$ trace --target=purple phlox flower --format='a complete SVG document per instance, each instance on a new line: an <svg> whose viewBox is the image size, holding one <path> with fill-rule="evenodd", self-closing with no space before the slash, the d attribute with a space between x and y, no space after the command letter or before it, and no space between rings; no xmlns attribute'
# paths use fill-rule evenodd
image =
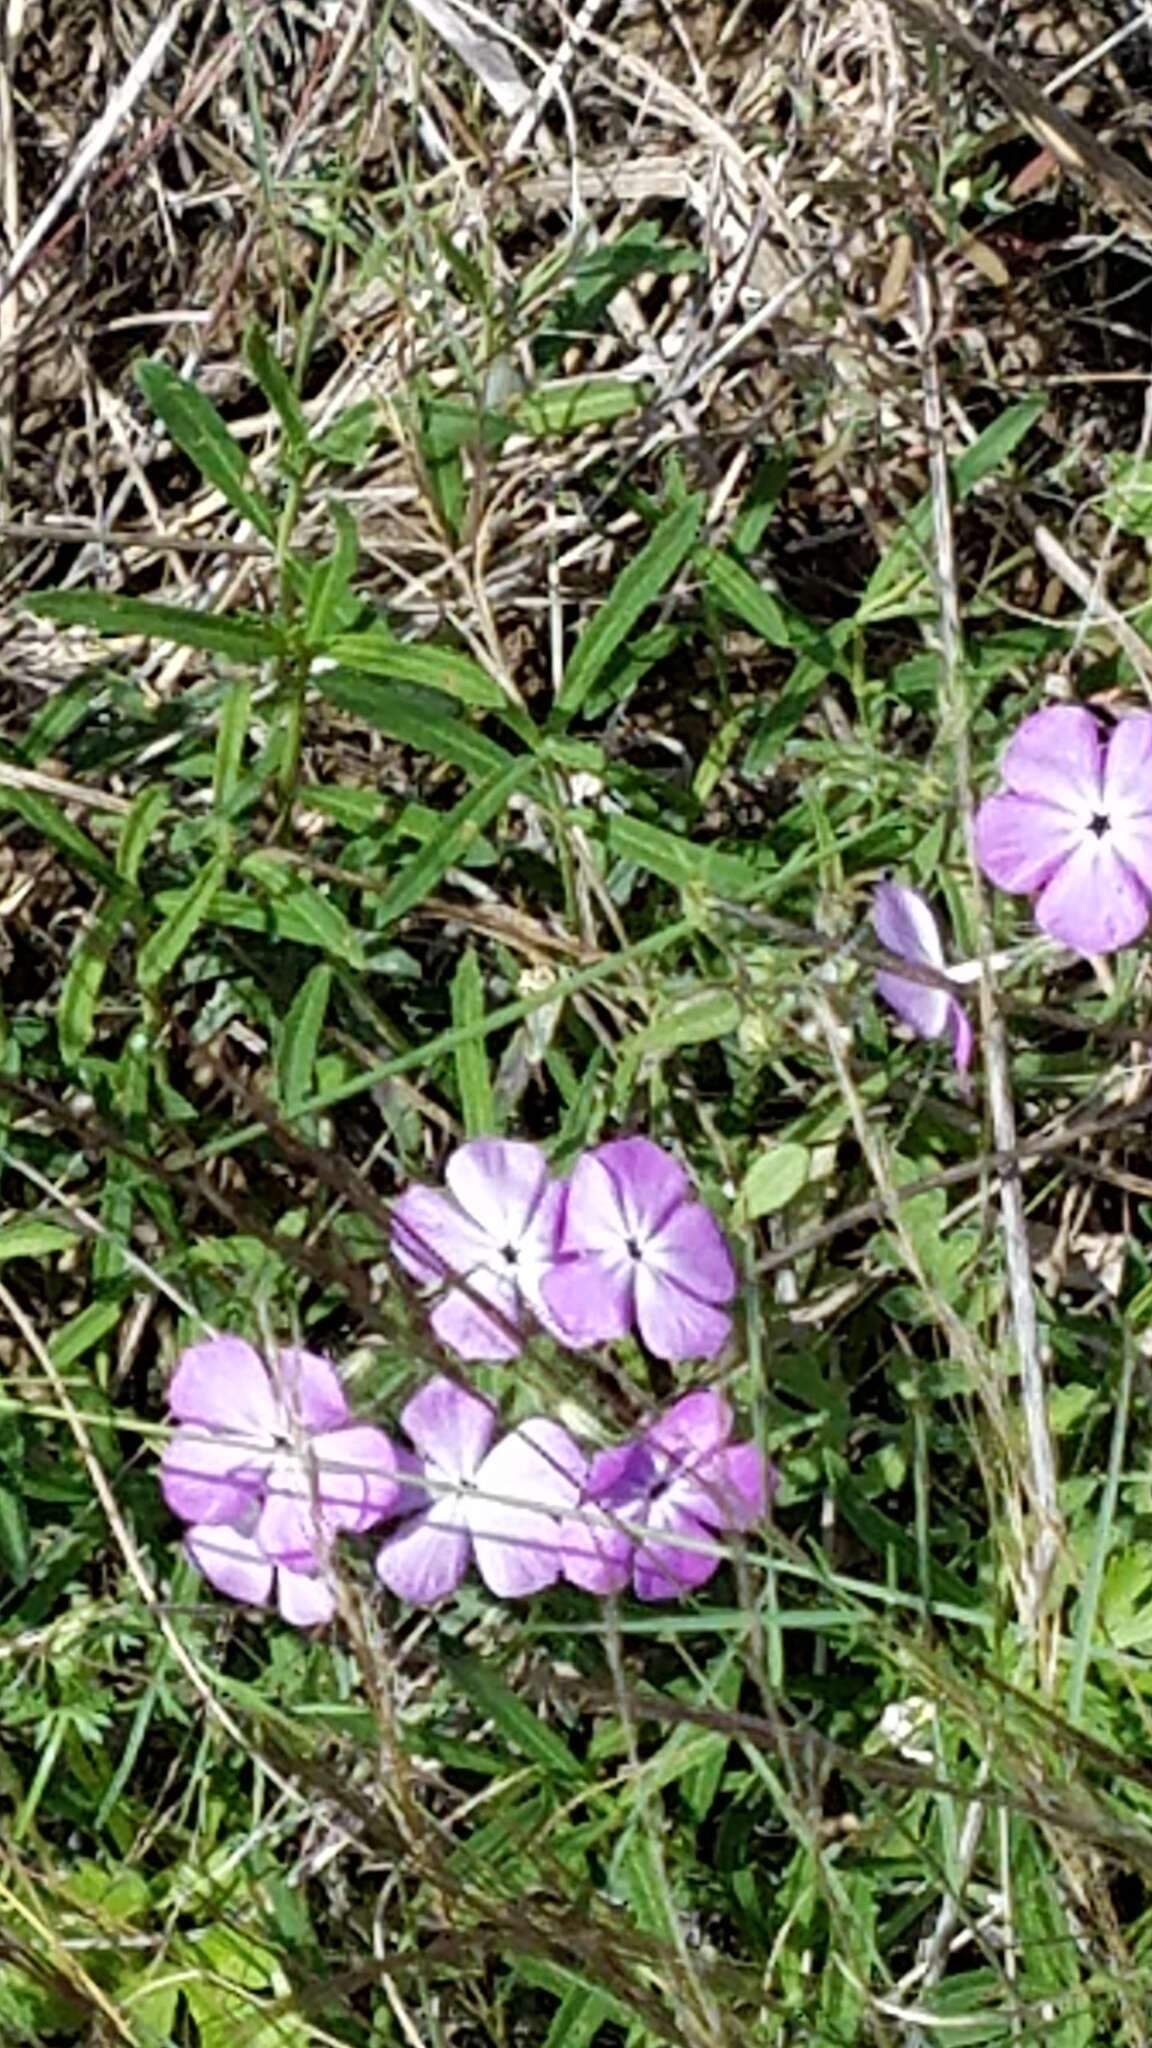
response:
<svg viewBox="0 0 1152 2048"><path fill-rule="evenodd" d="M617 1519L621 1527L573 1517L563 1531L565 1575L583 1589L603 1595L621 1590L631 1578L637 1597L647 1601L680 1596L704 1584L716 1571L724 1555L717 1538L752 1529L764 1516L776 1475L754 1442L731 1443L733 1418L730 1405L718 1392L705 1390L684 1395L634 1440L594 1456L580 1506Z"/></svg>
<svg viewBox="0 0 1152 2048"><path fill-rule="evenodd" d="M384 1541L375 1565L381 1580L397 1596L415 1605L433 1604L457 1589L472 1557L488 1589L500 1597L522 1597L548 1588L561 1574L561 1521L576 1505L588 1470L585 1456L563 1426L547 1418L533 1418L493 1443L498 1419L491 1403L442 1376L423 1386L407 1403L400 1419L417 1455L410 1460L406 1501L414 1510Z"/></svg>
<svg viewBox="0 0 1152 2048"><path fill-rule="evenodd" d="M657 1144L641 1136L608 1142L578 1160L565 1192L557 1243L558 1261L541 1281L544 1299L566 1341L579 1348L626 1335L635 1325L651 1353L668 1361L711 1357L724 1345L732 1322L724 1307L736 1291L736 1274L722 1234L710 1211L694 1197L685 1169Z"/></svg>
<svg viewBox="0 0 1152 2048"><path fill-rule="evenodd" d="M400 1496L398 1451L382 1430L352 1420L336 1369L325 1358L298 1348L280 1350L269 1369L250 1343L224 1335L190 1347L182 1353L169 1390L169 1405L181 1424L162 1453L161 1487L170 1510L191 1526L185 1536L189 1555L214 1586L235 1598L264 1606L271 1599L274 1585L283 1618L303 1626L331 1618L335 1603L325 1574L332 1541L341 1531L364 1532L392 1511Z"/></svg>
<svg viewBox="0 0 1152 2048"><path fill-rule="evenodd" d="M877 992L904 1023L926 1040L950 1036L955 1065L961 1076L967 1073L973 1049L972 1027L963 1006L947 988L905 978L887 969L876 973ZM922 896L916 890L886 881L875 889L871 922L876 936L886 950L911 963L947 973L941 940L935 916Z"/></svg>
<svg viewBox="0 0 1152 2048"><path fill-rule="evenodd" d="M447 1193L417 1184L398 1199L392 1214L392 1250L405 1271L422 1283L443 1283L446 1278L465 1279L468 1288L450 1287L431 1313L431 1325L440 1341L466 1360L507 1360L519 1355L525 1308L548 1328L553 1323L541 1294L541 1279L552 1262L563 1189L549 1178L545 1159L535 1146L525 1141L477 1139L458 1147L446 1164Z"/></svg>
<svg viewBox="0 0 1152 2048"><path fill-rule="evenodd" d="M1000 765L1004 788L981 803L974 828L980 866L994 883L1010 892L1032 896L1037 923L1048 935L1084 955L1102 955L1134 942L1144 932L1152 912L1152 713L1125 716L1108 734L1086 706L1056 705L1027 716L1009 743Z"/></svg>

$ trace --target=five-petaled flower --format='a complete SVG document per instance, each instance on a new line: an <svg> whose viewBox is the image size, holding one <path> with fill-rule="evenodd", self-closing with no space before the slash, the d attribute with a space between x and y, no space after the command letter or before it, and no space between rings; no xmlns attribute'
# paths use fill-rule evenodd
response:
<svg viewBox="0 0 1152 2048"><path fill-rule="evenodd" d="M549 1177L545 1160L534 1144L515 1140L477 1139L458 1147L446 1164L447 1193L417 1184L407 1190L395 1204L392 1216L392 1250L409 1274L424 1284L463 1279L465 1287L449 1286L431 1313L431 1325L440 1341L467 1360L508 1360L520 1353L525 1310L547 1326L551 1320L539 1285L553 1258L562 1191Z"/></svg>
<svg viewBox="0 0 1152 2048"><path fill-rule="evenodd" d="M883 969L876 974L876 990L901 1020L920 1036L930 1040L949 1035L956 1067L961 1076L967 1072L973 1048L972 1028L964 1008L947 987L911 979ZM872 927L883 948L909 962L947 975L940 934L933 913L921 895L909 887L887 882L876 886L872 914Z"/></svg>
<svg viewBox="0 0 1152 2048"><path fill-rule="evenodd" d="M646 1602L683 1595L704 1584L716 1571L725 1553L718 1537L750 1531L764 1516L776 1476L754 1442L731 1443L733 1420L730 1404L716 1391L702 1390L684 1395L635 1439L594 1456L579 1505L607 1519L599 1522L587 1514L570 1519L563 1532L565 1574L573 1583L599 1595L620 1591L631 1578L636 1595Z"/></svg>
<svg viewBox="0 0 1152 2048"><path fill-rule="evenodd" d="M327 1359L298 1348L281 1350L268 1368L250 1343L223 1335L190 1347L182 1353L169 1390L169 1405L180 1424L161 1456L161 1487L170 1509L190 1526L185 1539L189 1555L212 1584L232 1597L259 1605L268 1604L274 1589L283 1618L302 1626L330 1619L336 1607L327 1569L332 1542L340 1532L362 1532L385 1518L400 1500L398 1452L382 1429L353 1421L336 1371Z"/></svg>
<svg viewBox="0 0 1152 2048"><path fill-rule="evenodd" d="M1131 943L1143 933L1152 914L1152 714L1138 713L1122 719L1108 734L1086 706L1058 705L1039 710L1024 720L1007 747L1000 767L1005 788L982 802L976 818L976 845L981 867L992 881L1009 892L1033 896L1036 919L1043 931L1083 955L1102 955Z"/></svg>
<svg viewBox="0 0 1152 2048"><path fill-rule="evenodd" d="M442 1376L425 1384L405 1406L400 1419L417 1455L409 1461L406 1503L413 1511L384 1539L375 1567L385 1586L416 1606L436 1603L457 1589L473 1556L487 1588L502 1597L522 1597L550 1587L561 1574L561 1519L576 1506L587 1471L585 1456L563 1426L547 1418L530 1419L494 1443L498 1416L488 1401Z"/></svg>
<svg viewBox="0 0 1152 2048"><path fill-rule="evenodd" d="M724 1345L732 1322L724 1306L736 1292L736 1275L724 1238L709 1210L693 1197L687 1174L679 1163L649 1138L631 1137L608 1142L579 1159L564 1192L555 1263L540 1281L544 1302L565 1340L578 1347L624 1336L635 1326L652 1354L669 1361L711 1357Z"/></svg>

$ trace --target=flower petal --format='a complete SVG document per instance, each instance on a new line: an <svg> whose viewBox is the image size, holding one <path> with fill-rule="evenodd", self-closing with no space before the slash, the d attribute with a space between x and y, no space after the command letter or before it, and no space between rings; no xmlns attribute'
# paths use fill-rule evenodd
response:
<svg viewBox="0 0 1152 2048"><path fill-rule="evenodd" d="M617 1258L625 1248L628 1232L617 1185L602 1156L605 1147L598 1152L584 1153L577 1162L566 1186L559 1232L560 1252L578 1255L597 1253L611 1259Z"/></svg>
<svg viewBox="0 0 1152 2048"><path fill-rule="evenodd" d="M932 1041L940 1036L949 1028L952 1006L952 1000L945 989L932 987L925 983L914 982L886 970L876 972L876 991L897 1016L919 1036Z"/></svg>
<svg viewBox="0 0 1152 2048"><path fill-rule="evenodd" d="M1152 713L1136 713L1119 721L1107 744L1104 771L1104 809L1115 824L1119 813L1127 817L1152 817Z"/></svg>
<svg viewBox="0 0 1152 2048"><path fill-rule="evenodd" d="M1152 892L1152 715L1141 713L1122 720L1110 738L1105 771L1105 797L1112 828L1111 839L1116 851L1136 872L1143 885Z"/></svg>
<svg viewBox="0 0 1152 2048"><path fill-rule="evenodd" d="M560 1527L559 1548L564 1578L583 1590L601 1596L617 1593L627 1585L633 1568L634 1541L627 1531L596 1520L573 1517L564 1521ZM605 1512L591 1503L584 1503L589 1515L594 1517Z"/></svg>
<svg viewBox="0 0 1152 2048"><path fill-rule="evenodd" d="M679 1506L706 1527L720 1531L748 1531L764 1518L770 1487L770 1474L765 1458L755 1443L744 1443L723 1449L699 1466L677 1477L669 1490Z"/></svg>
<svg viewBox="0 0 1152 2048"><path fill-rule="evenodd" d="M278 1607L284 1621L301 1629L322 1625L332 1620L336 1611L336 1599L331 1587L323 1577L296 1572L280 1567L277 1576Z"/></svg>
<svg viewBox="0 0 1152 2048"><path fill-rule="evenodd" d="M701 1389L684 1395L675 1401L644 1431L644 1440L652 1449L676 1460L697 1459L727 1443L733 1424L732 1408L726 1398L714 1389Z"/></svg>
<svg viewBox="0 0 1152 2048"><path fill-rule="evenodd" d="M225 1432L210 1434L191 1426L177 1430L163 1451L160 1468L160 1484L165 1501L172 1512L185 1522L217 1525L242 1523L261 1502L273 1454L271 1446L264 1453Z"/></svg>
<svg viewBox="0 0 1152 2048"><path fill-rule="evenodd" d="M652 1271L643 1262L637 1266L635 1285L636 1321L643 1341L655 1356L672 1362L713 1356L723 1348L732 1327L729 1314L700 1300L674 1279Z"/></svg>
<svg viewBox="0 0 1152 2048"><path fill-rule="evenodd" d="M606 1171L613 1182L626 1236L645 1240L658 1231L673 1208L691 1195L688 1176L678 1161L654 1141L643 1137L630 1137L605 1143L588 1156Z"/></svg>
<svg viewBox="0 0 1152 2048"><path fill-rule="evenodd" d="M1106 954L1135 941L1146 928L1150 913L1150 898L1133 869L1121 858L1108 837L1088 837L1078 851L1063 864L1034 904L1037 922L1046 933L1084 955Z"/></svg>
<svg viewBox="0 0 1152 2048"><path fill-rule="evenodd" d="M627 1336L633 1322L635 1264L625 1255L610 1259L594 1254L564 1260L542 1276L540 1290L549 1319L563 1342L579 1349Z"/></svg>
<svg viewBox="0 0 1152 2048"><path fill-rule="evenodd" d="M334 1365L325 1357L297 1347L280 1350L275 1363L273 1377L288 1415L308 1432L338 1428L348 1420L348 1404L341 1381Z"/></svg>
<svg viewBox="0 0 1152 2048"><path fill-rule="evenodd" d="M547 1163L536 1145L523 1141L482 1138L464 1144L451 1155L445 1169L446 1182L464 1211L497 1247L518 1246L527 1231L547 1182Z"/></svg>
<svg viewBox="0 0 1152 2048"><path fill-rule="evenodd" d="M413 1605L433 1605L455 1591L467 1572L471 1548L470 1536L462 1518L462 1505L459 1498L443 1498L431 1508L406 1520L386 1539L377 1556L375 1570L385 1586L398 1597Z"/></svg>
<svg viewBox="0 0 1152 2048"><path fill-rule="evenodd" d="M717 1552L715 1535L669 1495L653 1503L650 1519L650 1538L636 1550L633 1578L635 1592L641 1600L650 1601L678 1597L704 1584L718 1569L723 1557ZM700 1549L683 1547L681 1539L706 1546Z"/></svg>
<svg viewBox="0 0 1152 2048"><path fill-rule="evenodd" d="M266 1606L272 1593L273 1568L253 1536L241 1534L236 1528L199 1525L186 1531L185 1545L192 1562L216 1589L230 1597L251 1605Z"/></svg>
<svg viewBox="0 0 1152 2048"><path fill-rule="evenodd" d="M408 1438L436 1472L452 1480L473 1478L491 1442L496 1426L496 1414L490 1403L444 1376L436 1376L408 1400L400 1419Z"/></svg>
<svg viewBox="0 0 1152 2048"><path fill-rule="evenodd" d="M717 1221L702 1202L686 1201L677 1205L645 1248L643 1264L658 1274L673 1279L697 1297L714 1304L728 1302L736 1292L737 1276L727 1245Z"/></svg>
<svg viewBox="0 0 1152 2048"><path fill-rule="evenodd" d="M1079 819L1103 808L1103 752L1100 726L1091 711L1081 705L1054 705L1038 710L1023 721L1008 744L1001 761L1001 775L1009 789L1021 795L1074 813Z"/></svg>
<svg viewBox="0 0 1152 2048"><path fill-rule="evenodd" d="M871 918L872 928L880 944L888 951L906 960L942 969L944 965L944 954L936 919L924 898L915 889L885 881L875 888Z"/></svg>
<svg viewBox="0 0 1152 2048"><path fill-rule="evenodd" d="M465 1214L454 1200L437 1190L417 1185L406 1190L393 1206L391 1224L391 1249L400 1266L421 1283L432 1283L465 1273L491 1260L495 1248L489 1234Z"/></svg>
<svg viewBox="0 0 1152 2048"><path fill-rule="evenodd" d="M468 1498L468 1513L478 1570L491 1591L500 1597L517 1598L543 1590L559 1577L561 1534L559 1518L576 1506L587 1472L587 1460L567 1431L555 1422L536 1417L504 1437L485 1458L476 1478L477 1491Z"/></svg>
<svg viewBox="0 0 1152 2048"><path fill-rule="evenodd" d="M949 1005L949 1030L952 1043L954 1064L960 1076L965 1076L970 1066L974 1044L973 1030L967 1011L957 999L951 999Z"/></svg>
<svg viewBox="0 0 1152 2048"><path fill-rule="evenodd" d="M1087 813L1077 817L1048 803L1012 794L991 795L979 807L975 821L975 844L980 867L993 883L1011 893L1031 894L1045 886L1060 866L1091 837Z"/></svg>
<svg viewBox="0 0 1152 2048"><path fill-rule="evenodd" d="M468 1361L507 1361L518 1356L522 1347L519 1335L521 1312L519 1292L511 1276L477 1268L468 1277L468 1291L453 1287L434 1308L429 1320L434 1333L443 1345ZM492 1302L494 1314L486 1314L482 1301Z"/></svg>
<svg viewBox="0 0 1152 2048"><path fill-rule="evenodd" d="M168 1391L169 1405L179 1420L229 1431L234 1436L246 1434L254 1443L271 1442L282 1424L281 1412L265 1364L252 1345L239 1338L224 1336L187 1347L181 1354Z"/></svg>
<svg viewBox="0 0 1152 2048"><path fill-rule="evenodd" d="M256 1532L265 1552L285 1568L309 1572L324 1555L334 1537L342 1531L359 1533L373 1526L396 1507L401 1498L396 1450L383 1432L369 1425L355 1425L318 1435L299 1453L289 1453L277 1459L269 1476L267 1499Z"/></svg>

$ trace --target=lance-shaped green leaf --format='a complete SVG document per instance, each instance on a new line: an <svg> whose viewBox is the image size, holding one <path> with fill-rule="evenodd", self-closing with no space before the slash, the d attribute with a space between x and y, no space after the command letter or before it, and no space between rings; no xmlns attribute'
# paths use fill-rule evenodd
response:
<svg viewBox="0 0 1152 2048"><path fill-rule="evenodd" d="M507 695L496 680L469 657L439 645L399 640L385 625L377 623L360 632L336 634L325 649L338 663L366 674L434 689L476 708L503 709L508 703Z"/></svg>
<svg viewBox="0 0 1152 2048"><path fill-rule="evenodd" d="M254 482L248 458L215 405L198 388L157 358L137 363L135 377L147 401L178 445L205 479L269 542L275 539L276 523L273 509Z"/></svg>
<svg viewBox="0 0 1152 2048"><path fill-rule="evenodd" d="M570 659L556 705L557 716L567 720L579 712L589 692L650 605L661 595L678 571L695 542L704 507L704 497L698 493L661 520L638 555L620 574L606 600L582 631Z"/></svg>
<svg viewBox="0 0 1152 2048"><path fill-rule="evenodd" d="M64 626L80 625L107 637L141 637L206 650L239 664L256 665L276 657L282 651L282 637L273 625L245 614L221 615L192 611L181 606L87 590L41 592L21 600L24 609Z"/></svg>
<svg viewBox="0 0 1152 2048"><path fill-rule="evenodd" d="M137 979L142 990L152 991L178 963L200 926L209 916L213 899L227 872L230 853L230 835L222 831L218 847L187 886L174 895L159 927L141 949L137 963Z"/></svg>

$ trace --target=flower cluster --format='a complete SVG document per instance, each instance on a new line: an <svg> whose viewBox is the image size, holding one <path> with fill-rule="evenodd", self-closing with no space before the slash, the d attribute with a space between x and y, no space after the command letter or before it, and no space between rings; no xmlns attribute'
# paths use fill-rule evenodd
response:
<svg viewBox="0 0 1152 2048"><path fill-rule="evenodd" d="M539 1148L525 1141L478 1139L462 1145L446 1163L447 1192L416 1185L402 1194L393 1211L392 1244L395 1257L411 1277L440 1291L430 1319L439 1341L467 1360L505 1361L519 1354L526 1325L538 1324L561 1344L579 1348L622 1337L635 1329L654 1356L670 1361L712 1357L723 1346L732 1321L725 1307L736 1291L736 1274L720 1229L706 1207L695 1199L683 1167L651 1139L633 1137L610 1141L583 1155L566 1181L552 1180Z"/></svg>
<svg viewBox="0 0 1152 2048"><path fill-rule="evenodd" d="M251 1605L276 1601L283 1618L302 1627L328 1621L336 1611L332 1553L336 1537L390 1523L375 1562L381 1583L409 1604L432 1605L456 1591L472 1562L491 1592L510 1599L540 1592L560 1580L601 1596L632 1588L642 1601L679 1596L705 1583L724 1557L724 1536L749 1532L765 1514L775 1476L755 1443L732 1441L732 1409L714 1390L688 1393L631 1441L589 1454L557 1420L537 1415L502 1435L492 1402L438 1374L411 1396L400 1417L406 1445L351 1417L338 1376L329 1361L301 1349L283 1350L267 1367L247 1341L224 1335L183 1352L168 1394L178 1426L162 1457L161 1484L169 1508L186 1524L186 1552L213 1586ZM448 1160L445 1191L413 1186L394 1207L393 1250L408 1274L438 1290L430 1321L440 1341L468 1359L510 1360L534 1322L563 1344L585 1346L636 1331L665 1360L713 1354L728 1335L735 1274L723 1236L676 1161L646 1138L609 1142L581 1158L567 1182L552 1181L538 1149L520 1141L473 1140Z"/></svg>
<svg viewBox="0 0 1152 2048"><path fill-rule="evenodd" d="M1031 896L1038 927L1049 937L1086 957L1105 955L1140 939L1152 917L1152 713L1132 713L1107 730L1087 706L1054 704L1025 718L1001 758L1002 787L983 801L975 818L975 848L981 869L992 882L1011 893ZM876 976L877 991L903 1022L924 1039L949 1037L958 1073L966 1074L974 1044L970 1021L954 990L979 973L978 961L947 967L937 923L929 906L914 889L883 882L874 893L872 928L886 951L922 972L914 979L886 969Z"/></svg>
<svg viewBox="0 0 1152 2048"><path fill-rule="evenodd" d="M375 1562L381 1583L410 1605L433 1605L458 1589L472 1561L490 1591L504 1598L528 1597L563 1579L591 1593L611 1594L631 1584L642 1601L678 1596L702 1585L722 1562L724 1534L749 1532L764 1516L775 1475L754 1443L732 1443L732 1409L716 1391L688 1393L634 1439L590 1457L566 1428L548 1417L534 1417L501 1436L493 1404L442 1375L423 1385L402 1410L403 1448L373 1425L351 1422L333 1366L310 1353L282 1352L273 1376L243 1340L222 1336L183 1353L169 1394L181 1423L164 1454L160 1475L167 1504L185 1521L187 1554L214 1587L240 1601L267 1606L275 1589L282 1618L302 1627L325 1622L335 1613L331 1551L336 1536L391 1522Z"/></svg>

